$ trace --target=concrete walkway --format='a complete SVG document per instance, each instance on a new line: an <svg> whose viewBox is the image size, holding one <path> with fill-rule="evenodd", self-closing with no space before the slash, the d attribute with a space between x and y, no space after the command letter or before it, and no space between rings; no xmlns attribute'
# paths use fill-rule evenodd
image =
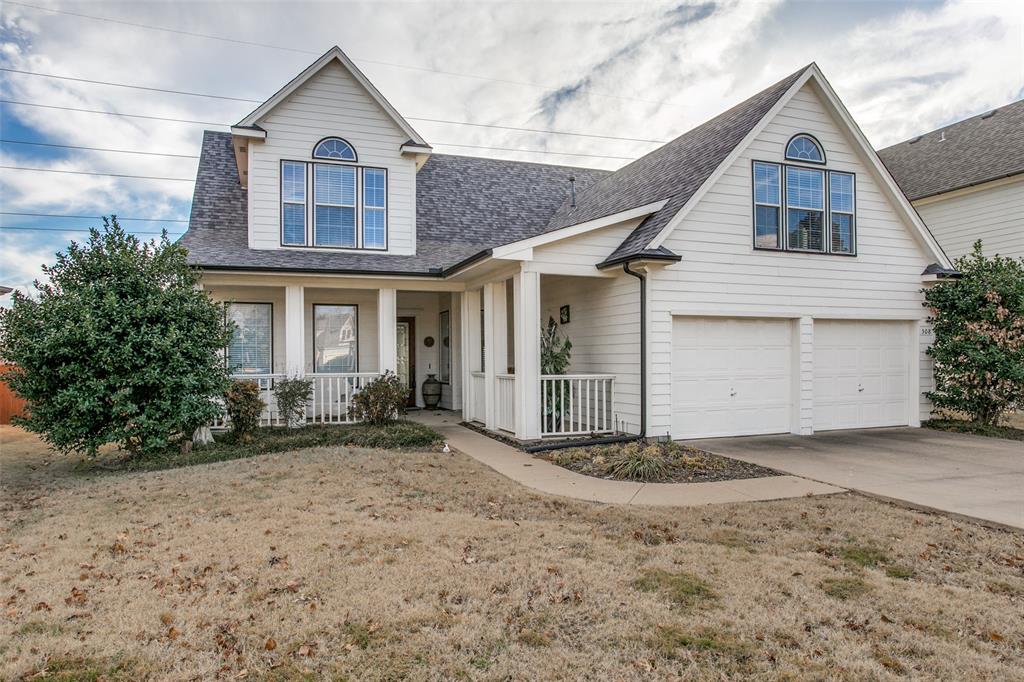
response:
<svg viewBox="0 0 1024 682"><path fill-rule="evenodd" d="M953 514L1014 528L1024 528L1024 442L945 432L922 428L903 427L825 432L811 436L779 435L711 439L687 443L704 450L919 507Z"/></svg>
<svg viewBox="0 0 1024 682"><path fill-rule="evenodd" d="M441 433L452 448L459 450L503 475L525 486L544 493L602 503L630 505L683 506L772 500L844 492L844 489L794 476L780 476L705 483L646 483L605 480L573 472L518 450L460 425L461 416L458 412L425 410L409 414L410 419L427 424Z"/></svg>

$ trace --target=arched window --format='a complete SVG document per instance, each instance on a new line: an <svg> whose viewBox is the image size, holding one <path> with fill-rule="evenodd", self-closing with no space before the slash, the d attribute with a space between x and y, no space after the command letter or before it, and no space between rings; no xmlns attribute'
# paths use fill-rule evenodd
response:
<svg viewBox="0 0 1024 682"><path fill-rule="evenodd" d="M800 134L793 137L787 145L785 155L786 160L792 160L816 163L825 163L825 155L820 145L815 138L806 134Z"/></svg>
<svg viewBox="0 0 1024 682"><path fill-rule="evenodd" d="M357 156L355 150L348 142L341 138L335 137L329 137L322 140L314 147L313 158L346 161L357 161Z"/></svg>

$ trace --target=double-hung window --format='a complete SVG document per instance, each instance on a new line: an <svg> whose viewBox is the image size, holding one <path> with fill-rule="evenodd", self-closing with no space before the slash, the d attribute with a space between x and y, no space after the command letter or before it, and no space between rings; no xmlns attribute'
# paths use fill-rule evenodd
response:
<svg viewBox="0 0 1024 682"><path fill-rule="evenodd" d="M787 247L794 250L825 251L825 245L823 229L825 193L824 187L825 179L824 171L791 166L785 166L786 192Z"/></svg>
<svg viewBox="0 0 1024 682"><path fill-rule="evenodd" d="M353 248L357 247L356 234L356 169L350 166L314 164L314 246L346 247Z"/></svg>
<svg viewBox="0 0 1024 682"><path fill-rule="evenodd" d="M363 168L363 247L381 249L386 248L386 174L383 169L369 168Z"/></svg>
<svg viewBox="0 0 1024 682"><path fill-rule="evenodd" d="M353 305L328 305L314 304L313 309L314 365L315 372L352 373L358 371L358 322L357 307Z"/></svg>
<svg viewBox="0 0 1024 682"><path fill-rule="evenodd" d="M227 348L227 364L230 372L240 374L272 374L272 303L227 303L226 312L228 320L234 323L234 331Z"/></svg>
<svg viewBox="0 0 1024 682"><path fill-rule="evenodd" d="M831 219L831 253L850 254L854 253L855 229L854 223L855 203L855 175L846 173L829 172L830 194L829 204Z"/></svg>
<svg viewBox="0 0 1024 682"><path fill-rule="evenodd" d="M782 248L781 218L781 194L780 165L755 161L753 170L754 178L755 224L755 246L759 248L778 249Z"/></svg>
<svg viewBox="0 0 1024 682"><path fill-rule="evenodd" d="M287 245L305 245L306 241L306 163L285 161L281 164L282 230L282 244Z"/></svg>

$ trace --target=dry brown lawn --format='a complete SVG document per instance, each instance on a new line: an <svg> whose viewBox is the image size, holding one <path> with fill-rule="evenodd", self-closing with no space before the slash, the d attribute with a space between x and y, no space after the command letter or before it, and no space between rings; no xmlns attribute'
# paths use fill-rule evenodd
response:
<svg viewBox="0 0 1024 682"><path fill-rule="evenodd" d="M915 512L854 495L673 510L603 506L533 494L463 455L318 449L152 473L83 475L71 461L41 452L31 439L3 428L0 523L0 678L15 679L48 671L47 679L513 679L975 679L1008 680L1024 678L1024 536Z"/></svg>

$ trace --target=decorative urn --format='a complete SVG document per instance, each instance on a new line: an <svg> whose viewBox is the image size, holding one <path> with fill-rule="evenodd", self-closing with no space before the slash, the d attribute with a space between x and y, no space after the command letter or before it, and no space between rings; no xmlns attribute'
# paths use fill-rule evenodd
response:
<svg viewBox="0 0 1024 682"><path fill-rule="evenodd" d="M442 385L440 381L436 379L435 374L428 374L422 385L421 389L425 407L429 409L433 409L437 407L441 399L442 391Z"/></svg>

